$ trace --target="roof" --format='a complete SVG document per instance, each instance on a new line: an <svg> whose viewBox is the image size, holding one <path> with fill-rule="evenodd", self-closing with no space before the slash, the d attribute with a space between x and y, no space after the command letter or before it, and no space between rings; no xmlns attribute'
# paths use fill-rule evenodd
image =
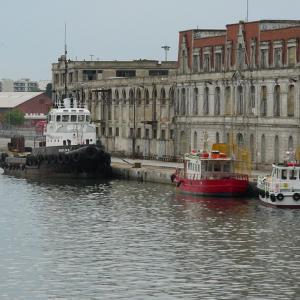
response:
<svg viewBox="0 0 300 300"><path fill-rule="evenodd" d="M0 92L0 108L12 108L16 107L25 102L42 94L44 93L42 92Z"/></svg>

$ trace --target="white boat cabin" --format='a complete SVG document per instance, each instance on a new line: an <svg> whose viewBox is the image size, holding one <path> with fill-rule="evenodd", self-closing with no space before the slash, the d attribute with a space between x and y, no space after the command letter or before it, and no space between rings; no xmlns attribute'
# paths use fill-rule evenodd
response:
<svg viewBox="0 0 300 300"><path fill-rule="evenodd" d="M88 109L82 107L78 107L77 99L69 98L65 98L62 103L51 110L48 115L48 119L45 133L46 139L46 146L66 146L86 144L96 144L96 128L94 124L91 124L91 117L90 113Z"/></svg>
<svg viewBox="0 0 300 300"><path fill-rule="evenodd" d="M211 154L205 153L193 153L185 155L184 164L184 177L190 179L200 179L211 178L226 177L226 175L231 175L234 171L234 164L232 159L230 158L215 152L209 153Z"/></svg>

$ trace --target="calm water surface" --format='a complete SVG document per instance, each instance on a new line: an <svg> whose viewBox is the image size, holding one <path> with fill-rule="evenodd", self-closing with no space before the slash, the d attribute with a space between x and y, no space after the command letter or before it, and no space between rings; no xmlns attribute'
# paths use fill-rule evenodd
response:
<svg viewBox="0 0 300 300"><path fill-rule="evenodd" d="M162 299L295 299L300 298L300 210L283 210L264 207L255 199L200 199L176 195L172 186L159 185L121 181L100 182L88 181L59 182L31 181L0 175L0 299Z"/></svg>

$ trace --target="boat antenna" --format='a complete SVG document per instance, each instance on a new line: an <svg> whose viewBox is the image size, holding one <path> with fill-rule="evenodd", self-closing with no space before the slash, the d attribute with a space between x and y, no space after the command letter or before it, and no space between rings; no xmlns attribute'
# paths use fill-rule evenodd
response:
<svg viewBox="0 0 300 300"><path fill-rule="evenodd" d="M247 0L247 8L246 21L247 23L249 21L249 17L248 19L249 15L249 0Z"/></svg>
<svg viewBox="0 0 300 300"><path fill-rule="evenodd" d="M64 88L64 93L66 98L67 96L67 76L68 70L67 53L67 46L66 37L66 33L67 27L65 22L65 31L64 38L65 42L64 49L64 57L65 67L65 71L64 78L65 76L64 80L65 79L64 85L65 83Z"/></svg>

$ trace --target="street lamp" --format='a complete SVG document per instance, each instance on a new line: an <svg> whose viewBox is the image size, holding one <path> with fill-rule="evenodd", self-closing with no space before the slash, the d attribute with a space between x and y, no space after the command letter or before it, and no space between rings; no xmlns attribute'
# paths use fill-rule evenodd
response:
<svg viewBox="0 0 300 300"><path fill-rule="evenodd" d="M165 53L165 61L167 61L167 53L170 49L172 47L165 45L160 48L164 49Z"/></svg>

